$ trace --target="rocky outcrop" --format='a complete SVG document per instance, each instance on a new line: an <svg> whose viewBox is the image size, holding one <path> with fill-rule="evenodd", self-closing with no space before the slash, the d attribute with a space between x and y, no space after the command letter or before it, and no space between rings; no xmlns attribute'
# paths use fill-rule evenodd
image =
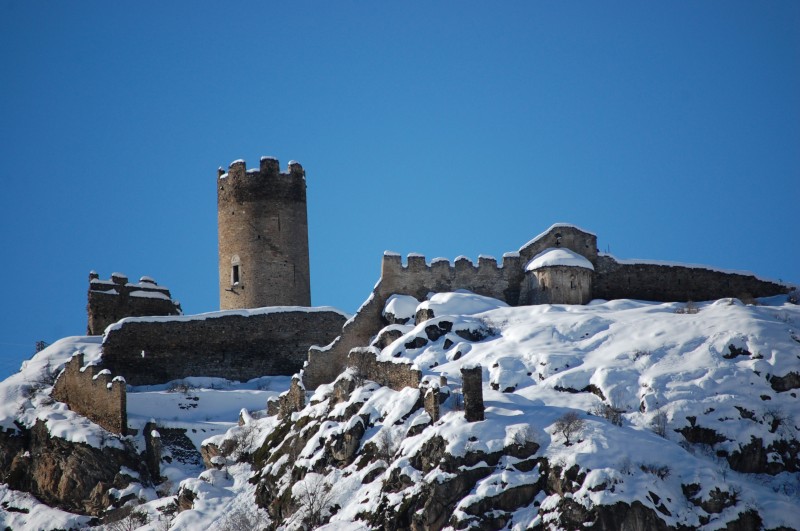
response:
<svg viewBox="0 0 800 531"><path fill-rule="evenodd" d="M81 443L74 443L50 435L45 424L38 420L33 428L13 434L5 431L0 437L0 466L0 480L13 489L31 493L48 505L72 512L90 515L99 515L109 507L123 505L128 499L116 499L108 493L110 488L123 489L134 481L149 485L150 477L147 468L138 453L124 439L120 439L124 449L105 447L101 449Z"/></svg>

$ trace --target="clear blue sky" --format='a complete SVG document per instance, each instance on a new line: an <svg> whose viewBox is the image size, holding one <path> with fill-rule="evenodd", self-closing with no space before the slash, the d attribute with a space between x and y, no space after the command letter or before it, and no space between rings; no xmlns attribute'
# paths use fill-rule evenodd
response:
<svg viewBox="0 0 800 531"><path fill-rule="evenodd" d="M170 287L188 314L218 309L215 170L241 157L253 168L262 154L301 161L307 172L313 303L355 311L377 281L383 250L443 257L494 255L516 249L554 222L572 222L598 234L600 248L622 258L648 258L708 264L793 281L800 280L800 17L799 2L304 2L31 2L0 0L0 156L4 186L0 194L2 307L0 318L0 376L17 369L37 341L84 333L87 273L95 268L104 279L117 270L136 278L145 274Z"/></svg>

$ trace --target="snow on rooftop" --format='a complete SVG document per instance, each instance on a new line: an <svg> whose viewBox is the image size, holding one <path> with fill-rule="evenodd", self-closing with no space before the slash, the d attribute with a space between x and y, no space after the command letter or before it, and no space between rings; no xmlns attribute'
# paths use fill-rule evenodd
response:
<svg viewBox="0 0 800 531"><path fill-rule="evenodd" d="M564 248L549 248L544 251L536 255L525 267L525 271L532 271L544 267L560 266L579 267L594 270L593 266L589 260L574 251Z"/></svg>
<svg viewBox="0 0 800 531"><path fill-rule="evenodd" d="M120 329L125 323L142 322L167 322L180 321L185 322L212 319L227 316L235 315L247 317L251 316L277 313L300 312L314 313L323 312L335 312L349 319L351 315L339 309L329 306L312 307L294 306L275 306L250 309L244 309L228 310L189 315L164 316L127 317L108 326L104 332L104 336L113 330Z"/></svg>

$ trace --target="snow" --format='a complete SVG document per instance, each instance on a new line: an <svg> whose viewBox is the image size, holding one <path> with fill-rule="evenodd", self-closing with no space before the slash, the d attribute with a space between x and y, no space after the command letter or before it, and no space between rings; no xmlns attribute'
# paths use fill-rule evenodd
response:
<svg viewBox="0 0 800 531"><path fill-rule="evenodd" d="M169 296L162 292L158 291L132 290L129 295L133 297L147 298L167 300L171 300Z"/></svg>
<svg viewBox="0 0 800 531"><path fill-rule="evenodd" d="M467 290L457 290L459 291L448 293L440 293L434 294L418 306L417 311L424 309L431 309L437 317L448 315L472 315L502 307L509 307L505 302L489 297L478 295Z"/></svg>
<svg viewBox="0 0 800 531"><path fill-rule="evenodd" d="M104 331L104 335L113 330L120 329L125 323L142 322L185 322L212 319L227 316L235 315L247 317L251 316L290 312L304 312L308 313L327 312L335 312L347 318L352 316L336 308L328 306L314 307L290 306L276 306L251 309L246 309L228 310L189 315L165 316L127 317L108 326Z"/></svg>
<svg viewBox="0 0 800 531"><path fill-rule="evenodd" d="M579 267L587 269L594 270L593 266L589 260L575 252L565 248L549 248L538 254L526 264L524 271L531 271L545 267L560 266Z"/></svg>
<svg viewBox="0 0 800 531"><path fill-rule="evenodd" d="M394 294L389 297L383 311L384 316L391 314L397 319L413 319L419 302L416 298L406 295L400 295Z"/></svg>
<svg viewBox="0 0 800 531"><path fill-rule="evenodd" d="M298 454L296 464L309 467L331 486L331 500L340 508L323 530L359 529L358 513L377 510L380 502L395 505L430 483L451 477L437 466L425 475L410 463L433 437L441 437L452 456L496 452L524 440L540 445L536 456L565 469L575 465L587 476L570 496L581 505L639 502L652 509L658 505L647 494L654 491L672 516L661 515L667 525L697 528L705 512L687 501L681 485L700 484L699 498L708 499L713 488L739 493L742 502L713 516L707 528L722 528L748 506L757 509L766 528L793 527L800 518L798 473L746 474L733 471L717 451L735 452L753 436L766 444L799 437L800 405L796 390L776 392L769 378L800 371L800 307L785 303L786 296L760 300L760 305L745 305L733 298L697 303L698 314L675 313L684 305L625 300L597 301L585 306L553 305L510 307L500 301L463 291L434 294L422 302L389 298L386 306L409 315L421 308L432 308L436 317L419 325L396 327L404 335L378 353L379 358L420 366L427 383L447 374L449 398L441 405L441 418L431 426L428 414L416 407L419 391L409 388L396 391L370 383L360 387L325 416L333 385L320 386L305 409L293 417L319 419L319 431ZM249 429L255 430L251 451L278 427L278 419L262 416L268 398L276 397L289 386L289 377L261 378L241 385L221 379L193 378L158 386L129 387L129 424L140 429L155 415L159 427L183 427L195 445L243 436ZM74 353L83 352L86 363L97 363L101 350L99 337L74 337L56 342L23 364L21 371L0 384L0 425L11 430L15 419L30 427L39 418L55 436L96 445L114 444L109 434L57 403L48 403L41 375L59 372ZM172 481L196 493L195 507L176 516L172 529L223 529L233 514L247 514L266 523L267 515L254 506L253 471L247 463L216 459L220 471L174 462L162 472ZM367 428L360 444L393 445L386 461L342 469L322 466L324 441L345 432L359 421ZM28 514L0 509L0 524L17 528L82 527L87 519L45 507L31 497L0 485L2 506L29 509ZM541 469L517 470L514 458L506 456L457 504L455 515L464 515L469 506L509 488L538 483ZM461 368L481 365L486 420L468 424L458 403ZM511 530L554 523L562 496L541 494L530 504L513 512ZM687 443L678 431L693 425L713 430L726 439L712 448ZM567 412L576 413L586 426L568 447L555 422ZM451 323L451 331L417 349L404 344L425 335L425 326ZM395 493L382 490L382 482L393 474L406 474L411 486ZM153 516L173 498L144 493L143 509ZM600 404L610 404L622 411L620 427L593 413ZM666 414L667 428L664 438L653 432L651 423L660 412ZM456 331L481 331L480 340L467 340ZM770 427L775 414L783 419L777 430ZM775 451L767 459L779 463L785 458ZM730 345L747 353L732 356ZM479 459L472 467L489 466ZM236 426L240 414L246 426ZM412 426L416 435L406 436Z"/></svg>

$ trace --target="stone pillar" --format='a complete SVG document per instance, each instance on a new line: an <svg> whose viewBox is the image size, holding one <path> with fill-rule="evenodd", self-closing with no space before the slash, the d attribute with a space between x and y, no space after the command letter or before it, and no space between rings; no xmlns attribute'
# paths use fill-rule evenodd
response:
<svg viewBox="0 0 800 531"><path fill-rule="evenodd" d="M440 395L438 386L437 387L429 388L425 391L423 403L425 411L428 413L431 418L431 422L436 422L440 417Z"/></svg>
<svg viewBox="0 0 800 531"><path fill-rule="evenodd" d="M162 448L160 434L157 430L157 425L153 422L147 422L144 427L144 431L146 464L150 473L154 483L160 482L160 463Z"/></svg>
<svg viewBox="0 0 800 531"><path fill-rule="evenodd" d="M484 406L482 392L482 367L478 365L473 367L464 367L461 369L465 416L468 422L484 421Z"/></svg>

